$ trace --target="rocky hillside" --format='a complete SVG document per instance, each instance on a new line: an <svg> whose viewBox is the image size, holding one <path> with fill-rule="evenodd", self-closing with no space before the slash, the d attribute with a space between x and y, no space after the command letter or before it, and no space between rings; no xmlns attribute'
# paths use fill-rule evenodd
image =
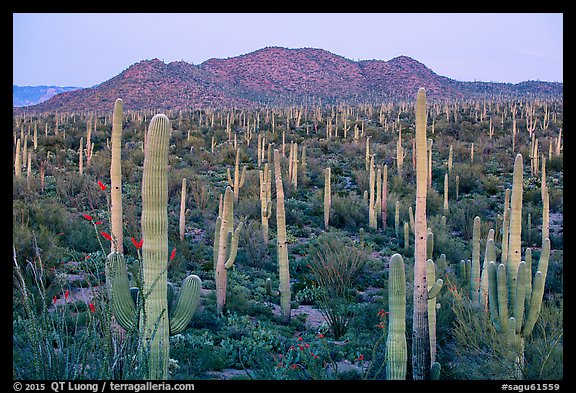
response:
<svg viewBox="0 0 576 393"><path fill-rule="evenodd" d="M508 96L523 95L563 95L563 84L531 81L517 84L478 82L462 82L438 75L421 63L407 56L400 56L387 61L379 60L354 61L321 49L308 48L290 49L279 47L267 47L250 53L225 59L211 59L197 65L180 61L167 64L157 59L141 61L131 66L116 76L94 87L59 94L40 104L26 108L27 111L60 111L111 110L117 97L122 98L126 109L164 109L222 107L248 107L265 104L291 104L297 102L335 102L340 101L379 102L383 100L412 99L419 87L426 87L429 100L444 100L472 98L487 95Z"/></svg>

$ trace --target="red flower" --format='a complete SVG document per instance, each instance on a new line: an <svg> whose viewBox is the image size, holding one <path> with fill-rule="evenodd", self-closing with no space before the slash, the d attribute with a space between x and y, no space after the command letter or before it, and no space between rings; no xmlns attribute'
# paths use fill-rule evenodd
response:
<svg viewBox="0 0 576 393"><path fill-rule="evenodd" d="M360 354L358 358L354 359L357 361L361 361L365 359L364 358L363 354Z"/></svg>
<svg viewBox="0 0 576 393"><path fill-rule="evenodd" d="M170 261L172 261L174 258L176 254L176 248L174 248L171 253L170 257Z"/></svg>
<svg viewBox="0 0 576 393"><path fill-rule="evenodd" d="M300 335L298 338L298 341L303 341L303 339Z"/></svg>
<svg viewBox="0 0 576 393"><path fill-rule="evenodd" d="M70 291L69 293L69 290L66 290L64 295L65 299L68 299L69 295Z"/></svg>
<svg viewBox="0 0 576 393"><path fill-rule="evenodd" d="M138 243L134 237L131 237L131 240L134 245L137 249L141 249L141 248L143 244L143 240L145 239L141 239Z"/></svg>
<svg viewBox="0 0 576 393"><path fill-rule="evenodd" d="M385 315L389 314L389 312L387 312L383 309L381 309L377 314L378 317L381 317Z"/></svg>
<svg viewBox="0 0 576 393"><path fill-rule="evenodd" d="M102 221L98 221L94 222L96 225L101 225L102 223Z"/></svg>
<svg viewBox="0 0 576 393"><path fill-rule="evenodd" d="M57 301L57 297L55 295L53 298L53 302L55 305Z"/></svg>
<svg viewBox="0 0 576 393"><path fill-rule="evenodd" d="M102 190L106 190L106 186L100 181L98 181L98 184L101 189Z"/></svg>
<svg viewBox="0 0 576 393"><path fill-rule="evenodd" d="M291 364L291 369L297 369L298 365L297 364L293 364L292 366Z"/></svg>
<svg viewBox="0 0 576 393"><path fill-rule="evenodd" d="M304 344L306 348L309 348L311 346L307 343Z"/></svg>
<svg viewBox="0 0 576 393"><path fill-rule="evenodd" d="M112 241L112 239L111 235L103 231L99 233L107 240Z"/></svg>
<svg viewBox="0 0 576 393"><path fill-rule="evenodd" d="M90 303L89 306L91 312L94 313L95 313L96 309L95 310L95 305L92 303Z"/></svg>
<svg viewBox="0 0 576 393"><path fill-rule="evenodd" d="M324 338L325 337L322 333L318 333L317 336L317 338Z"/></svg>
<svg viewBox="0 0 576 393"><path fill-rule="evenodd" d="M93 220L92 216L83 213L82 215L86 220L91 221Z"/></svg>

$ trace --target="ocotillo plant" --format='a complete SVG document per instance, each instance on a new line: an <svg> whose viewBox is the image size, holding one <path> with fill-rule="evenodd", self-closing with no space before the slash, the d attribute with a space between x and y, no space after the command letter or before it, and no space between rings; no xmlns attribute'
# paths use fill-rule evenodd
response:
<svg viewBox="0 0 576 393"><path fill-rule="evenodd" d="M236 149L236 154L234 172L234 179L232 179L231 173L229 168L227 168L227 174L229 185L233 189L234 195L234 202L237 203L239 198L239 189L243 187L245 179L246 170L246 166L244 166L240 175L239 165L240 155L240 149Z"/></svg>
<svg viewBox="0 0 576 393"><path fill-rule="evenodd" d="M412 346L412 358L413 376L415 380L429 379L430 373L430 348L428 318L428 291L426 278L427 268L426 236L427 232L426 207L427 183L427 151L426 128L426 92L424 88L420 88L417 95L416 108L416 191L414 258L413 323Z"/></svg>
<svg viewBox="0 0 576 393"><path fill-rule="evenodd" d="M218 315L222 315L226 301L227 279L227 272L234 264L237 252L240 231L244 223L240 222L234 231L234 215L233 206L234 208L233 195L230 186L226 186L223 202L222 214L217 218L216 222L214 248L215 275L216 291L216 302Z"/></svg>
<svg viewBox="0 0 576 393"><path fill-rule="evenodd" d="M390 258L389 269L388 287L389 319L389 325L386 346L386 380L402 380L406 379L407 366L408 358L406 336L406 286L405 269L403 259L400 254L395 254Z"/></svg>
<svg viewBox="0 0 576 393"><path fill-rule="evenodd" d="M281 171L281 158L278 149L274 149L274 166L275 172L276 192L277 244L278 265L280 285L278 291L272 291L271 286L271 280L267 279L266 284L267 294L275 296L280 296L280 303L282 320L286 323L290 323L291 313L291 295L287 239L285 216L284 198L284 194Z"/></svg>
<svg viewBox="0 0 576 393"><path fill-rule="evenodd" d="M149 379L168 379L169 343L168 335L183 331L194 314L199 298L201 282L197 276L192 275L186 278L182 287L177 305L173 311L169 307L169 285L167 281L168 241L168 217L167 210L168 188L168 149L170 133L169 119L163 113L153 116L149 127L145 153L142 183L142 217L141 221L143 238L142 251L142 289L137 297L141 302L134 304L129 286L126 270L122 255L114 250L109 256L108 270L114 314L121 326L131 330L138 324L143 345L142 352L146 357L145 361L147 366ZM136 313L141 307L143 314Z"/></svg>
<svg viewBox="0 0 576 393"><path fill-rule="evenodd" d="M122 182L121 159L122 129L123 107L123 100L119 98L115 101L113 116L111 143L111 161L110 165L111 193L111 205L110 209L111 217L111 233L113 240L111 243L111 251L116 250L119 254L123 254L123 232L122 217L123 213L122 202Z"/></svg>

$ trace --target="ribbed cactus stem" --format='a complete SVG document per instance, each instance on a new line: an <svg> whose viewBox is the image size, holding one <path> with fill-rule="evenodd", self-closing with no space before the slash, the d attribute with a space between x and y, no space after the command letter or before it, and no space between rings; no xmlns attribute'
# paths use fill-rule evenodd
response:
<svg viewBox="0 0 576 393"><path fill-rule="evenodd" d="M518 269L521 259L521 242L522 220L522 205L523 183L523 163L521 154L517 154L515 160L513 176L513 182L511 196L511 209L508 240L507 274L510 306L511 308L515 304L516 288Z"/></svg>
<svg viewBox="0 0 576 393"><path fill-rule="evenodd" d="M403 228L404 232L404 249L406 253L409 249L410 241L410 239L409 222L404 222Z"/></svg>
<svg viewBox="0 0 576 393"><path fill-rule="evenodd" d="M110 296L113 313L116 320L122 328L130 331L137 326L136 307L132 297L126 266L123 255L113 250L108 256L107 261L106 272L108 291Z"/></svg>
<svg viewBox="0 0 576 393"><path fill-rule="evenodd" d="M433 257L434 239L434 235L431 228L428 228L427 231L427 235L426 239L427 243L427 257L428 259L432 259Z"/></svg>
<svg viewBox="0 0 576 393"><path fill-rule="evenodd" d="M428 299L428 318L430 342L430 351L431 365L436 362L436 298L440 291L444 281L441 279L436 280L435 264L432 259L427 259L427 271Z"/></svg>
<svg viewBox="0 0 576 393"><path fill-rule="evenodd" d="M173 335L181 333L185 330L196 311L200 300L200 292L202 283L200 278L195 275L189 275L183 282L179 294L177 302L170 315L170 334Z"/></svg>
<svg viewBox="0 0 576 393"><path fill-rule="evenodd" d="M115 102L114 106L112 127L111 144L111 161L110 166L111 192L111 205L110 209L111 219L111 234L114 241L111 242L111 251L115 250L122 255L123 251L123 230L122 185L121 162L122 128L123 112L123 100L119 98Z"/></svg>
<svg viewBox="0 0 576 393"><path fill-rule="evenodd" d="M324 222L325 230L327 230L329 226L330 211L331 203L331 168L329 167L324 169L324 180L325 178L324 187Z"/></svg>
<svg viewBox="0 0 576 393"><path fill-rule="evenodd" d="M181 241L183 241L185 237L185 227L186 221L185 217L186 207L186 178L182 178L181 193L180 211L179 220L179 236Z"/></svg>
<svg viewBox="0 0 576 393"><path fill-rule="evenodd" d="M448 182L449 178L448 177L448 173L446 173L444 179L444 197L443 210L444 214L447 214L449 209L448 189Z"/></svg>
<svg viewBox="0 0 576 393"><path fill-rule="evenodd" d="M217 227L218 231L215 235L218 239L214 246L214 252L217 252L215 271L216 295L217 314L221 316L226 302L227 280L227 270L231 268L235 260L238 245L239 233L243 224L241 221L235 231L233 228L234 224L234 209L233 193L229 185L227 186L224 195L222 213L217 223Z"/></svg>
<svg viewBox="0 0 576 393"><path fill-rule="evenodd" d="M167 295L168 228L167 202L168 198L168 155L170 132L170 123L168 117L162 114L157 114L152 119L149 126L146 146L142 182L142 210L141 223L144 242L142 248L144 309L146 318L143 335L145 344L145 352L149 354L148 361L149 379L166 379L168 375L169 347L169 329Z"/></svg>
<svg viewBox="0 0 576 393"><path fill-rule="evenodd" d="M383 166L382 181L382 192L381 203L382 205L381 210L381 214L382 226L383 232L386 228L386 224L388 211L387 202L388 204L388 166L387 164Z"/></svg>
<svg viewBox="0 0 576 393"><path fill-rule="evenodd" d="M430 374L430 350L428 324L428 292L426 276L427 270L427 258L426 241L427 231L426 208L427 182L427 169L426 110L426 93L424 88L420 88L417 95L416 110L416 197L415 220L414 263L413 300L414 304L413 311L412 358L413 378L417 380L428 379Z"/></svg>
<svg viewBox="0 0 576 393"><path fill-rule="evenodd" d="M389 317L389 324L386 347L386 380L405 380L406 378L408 356L407 352L406 331L406 284L405 269L403 259L400 254L395 254L390 258L389 269L388 289Z"/></svg>
<svg viewBox="0 0 576 393"><path fill-rule="evenodd" d="M374 165L374 156L370 156L369 173L369 225L370 229L375 230L377 229L376 203L376 177Z"/></svg>
<svg viewBox="0 0 576 393"><path fill-rule="evenodd" d="M472 261L470 277L470 297L473 304L478 304L479 300L480 278L480 226L481 222L480 217L476 216L474 219L473 231L472 246Z"/></svg>
<svg viewBox="0 0 576 393"><path fill-rule="evenodd" d="M21 165L22 160L21 151L21 140L22 139L18 138L16 144L15 160L14 165L14 174L17 178L21 177L22 163Z"/></svg>
<svg viewBox="0 0 576 393"><path fill-rule="evenodd" d="M494 230L490 229L487 239L485 247L485 252L482 269L481 275L480 292L480 305L484 307L484 309L488 309L488 269L489 263L496 260L496 254L494 240Z"/></svg>
<svg viewBox="0 0 576 393"><path fill-rule="evenodd" d="M280 286L279 290L280 294L280 302L282 319L286 323L290 322L291 312L291 296L287 237L285 217L284 194L281 170L281 158L278 149L274 149L274 159L277 205L276 211L277 223L277 249Z"/></svg>
<svg viewBox="0 0 576 393"><path fill-rule="evenodd" d="M264 245L268 243L268 239L269 227L268 223L271 216L272 211L271 190L271 180L272 176L271 171L267 162L264 166L264 170L259 170L260 188L261 218L261 222Z"/></svg>
<svg viewBox="0 0 576 393"><path fill-rule="evenodd" d="M524 327L522 333L525 338L530 335L535 325L540 313L547 273L550 254L550 240L546 238L542 245L542 247L539 262L532 286L532 293L530 299L530 304Z"/></svg>
<svg viewBox="0 0 576 393"><path fill-rule="evenodd" d="M246 170L246 166L243 167L241 174L240 173L239 165L240 159L240 149L236 149L235 163L234 172L234 178L233 180L229 168L227 168L227 174L229 185L233 189L234 195L234 202L237 203L239 199L239 190L243 187L245 180Z"/></svg>
<svg viewBox="0 0 576 393"><path fill-rule="evenodd" d="M79 174L82 175L83 173L83 138L82 136L80 140L79 151L79 161L78 165L79 169Z"/></svg>
<svg viewBox="0 0 576 393"><path fill-rule="evenodd" d="M400 233L400 202L398 199L395 203L395 234L397 238L399 237Z"/></svg>

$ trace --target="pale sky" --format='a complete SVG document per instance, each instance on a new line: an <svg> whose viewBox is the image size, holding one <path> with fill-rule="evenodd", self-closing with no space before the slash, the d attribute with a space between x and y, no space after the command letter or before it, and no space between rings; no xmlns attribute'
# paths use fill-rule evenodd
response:
<svg viewBox="0 0 576 393"><path fill-rule="evenodd" d="M114 77L133 64L143 60L155 58L168 62L182 60L197 65L211 58L226 58L241 55L269 46L292 48L309 47L323 49L352 60L386 60L405 55L423 63L437 74L461 81L509 82L514 83L529 80L563 82L563 13L282 13L159 13L13 13L13 84L24 86L44 85L89 87Z"/></svg>

